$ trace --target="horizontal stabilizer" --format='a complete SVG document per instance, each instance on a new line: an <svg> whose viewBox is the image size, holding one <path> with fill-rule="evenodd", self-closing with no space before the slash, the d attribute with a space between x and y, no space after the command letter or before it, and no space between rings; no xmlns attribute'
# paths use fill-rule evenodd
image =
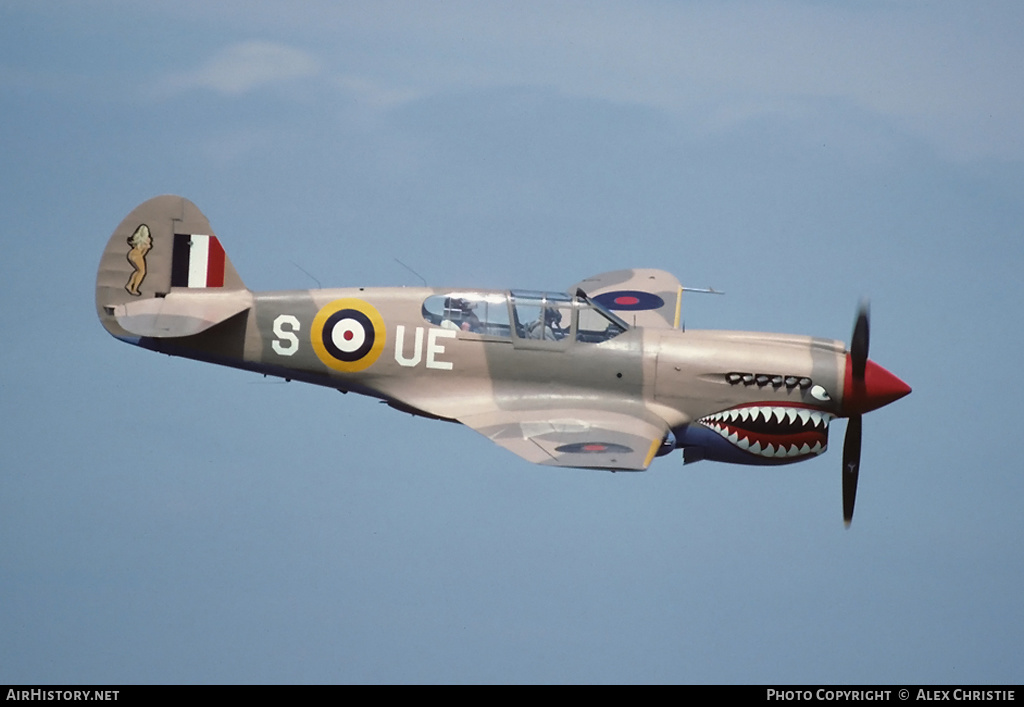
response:
<svg viewBox="0 0 1024 707"><path fill-rule="evenodd" d="M204 292L199 294L177 291L173 291L165 297L131 301L109 307L119 326L129 333L139 336L159 338L184 337L200 333L250 308L254 302L249 290L233 290L224 292Z"/></svg>

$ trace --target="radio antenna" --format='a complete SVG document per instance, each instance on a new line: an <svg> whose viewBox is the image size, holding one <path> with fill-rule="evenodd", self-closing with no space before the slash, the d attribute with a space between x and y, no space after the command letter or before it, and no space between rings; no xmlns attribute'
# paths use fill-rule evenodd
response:
<svg viewBox="0 0 1024 707"><path fill-rule="evenodd" d="M392 258L403 267L413 274L422 281L424 287L427 287L427 281L417 272L396 257Z"/></svg>
<svg viewBox="0 0 1024 707"><path fill-rule="evenodd" d="M293 265L299 269L314 281L317 285L318 290L323 288L319 280L308 271L300 265L294 261L290 261Z"/></svg>

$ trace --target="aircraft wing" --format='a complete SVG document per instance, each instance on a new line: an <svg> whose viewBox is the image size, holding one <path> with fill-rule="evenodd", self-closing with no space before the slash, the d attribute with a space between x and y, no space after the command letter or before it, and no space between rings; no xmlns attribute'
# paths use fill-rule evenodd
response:
<svg viewBox="0 0 1024 707"><path fill-rule="evenodd" d="M602 410L564 408L560 409L495 411L461 417L459 421L530 462L554 466L616 470L646 470L668 431L668 425L655 414L644 411L638 416Z"/></svg>
<svg viewBox="0 0 1024 707"><path fill-rule="evenodd" d="M674 275L664 271L653 269L631 269L604 273L587 278L572 287L570 293L580 288L592 299L613 312L632 326L664 328L677 328L678 307L680 294L680 283Z"/></svg>

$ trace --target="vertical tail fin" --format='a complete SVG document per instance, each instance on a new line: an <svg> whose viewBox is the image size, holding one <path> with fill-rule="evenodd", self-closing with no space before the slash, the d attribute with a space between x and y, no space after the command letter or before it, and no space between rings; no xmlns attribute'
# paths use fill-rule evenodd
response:
<svg viewBox="0 0 1024 707"><path fill-rule="evenodd" d="M200 332L248 308L252 300L206 218L192 202L179 196L164 195L153 198L136 207L114 231L102 255L97 276L96 293L97 313L105 328L116 337L132 341L144 336L164 338L186 336Z"/></svg>

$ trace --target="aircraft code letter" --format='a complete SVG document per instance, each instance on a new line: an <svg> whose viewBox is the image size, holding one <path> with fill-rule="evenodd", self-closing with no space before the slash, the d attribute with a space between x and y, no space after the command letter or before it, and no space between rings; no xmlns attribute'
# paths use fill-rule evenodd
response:
<svg viewBox="0 0 1024 707"><path fill-rule="evenodd" d="M406 327L398 324L395 331L395 360L399 365L407 367L415 367L423 360L424 338L424 327L416 327L411 355L406 355ZM430 329L427 334L425 367L440 370L453 370L453 362L437 360L437 357L445 352L445 347L438 342L438 338L454 338L458 335L455 330L441 329Z"/></svg>
<svg viewBox="0 0 1024 707"><path fill-rule="evenodd" d="M279 316L274 320L273 327L273 333L278 338L271 342L272 348L278 355L285 356L292 356L297 352L299 344L299 339L293 332L300 332L300 321L293 315L284 314Z"/></svg>
<svg viewBox="0 0 1024 707"><path fill-rule="evenodd" d="M426 367L443 370L451 370L453 366L452 362L437 361L435 356L444 353L445 349L443 345L437 343L437 338L455 338L457 334L455 331L447 329L431 329L428 335L428 339L426 363Z"/></svg>
<svg viewBox="0 0 1024 707"><path fill-rule="evenodd" d="M414 367L420 363L422 357L423 327L416 327L413 351L413 355L407 358L404 353L405 326L399 324L396 328L395 345L395 359L401 366Z"/></svg>

